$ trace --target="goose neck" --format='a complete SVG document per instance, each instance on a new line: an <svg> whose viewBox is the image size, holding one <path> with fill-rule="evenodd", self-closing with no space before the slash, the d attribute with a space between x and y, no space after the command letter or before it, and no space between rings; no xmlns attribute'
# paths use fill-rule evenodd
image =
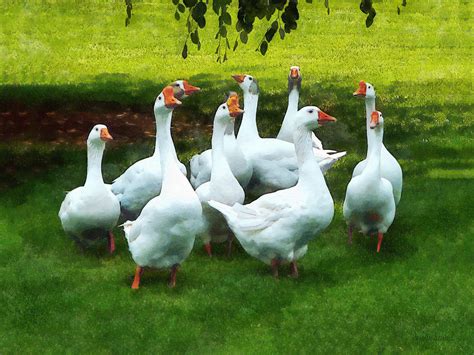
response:
<svg viewBox="0 0 474 355"><path fill-rule="evenodd" d="M291 137L293 133L294 117L297 112L298 108L299 96L299 89L295 86L290 90L288 101L288 105L282 124L278 137L280 139L291 141Z"/></svg>
<svg viewBox="0 0 474 355"><path fill-rule="evenodd" d="M298 185L309 191L317 189L325 185L323 174L314 156L312 145L312 138L311 131L305 128L295 128L293 136L298 165L298 170L299 176Z"/></svg>
<svg viewBox="0 0 474 355"><path fill-rule="evenodd" d="M256 114L258 102L258 94L253 94L248 91L244 91L244 109L245 111L243 115L241 126L239 130L237 138L239 142L246 142L259 139L260 138L256 122Z"/></svg>
<svg viewBox="0 0 474 355"><path fill-rule="evenodd" d="M162 175L162 191L166 191L167 186L176 182L175 178L178 176L183 176L177 164L176 152L171 135L170 127L171 127L172 110L166 110L169 112L159 112L155 113L157 125L157 137Z"/></svg>
<svg viewBox="0 0 474 355"><path fill-rule="evenodd" d="M367 165L363 172L368 178L380 179L381 175L380 171L381 157L381 153L383 138L383 127L378 127L374 129L369 129L369 133L371 140L371 145L370 145L367 159Z"/></svg>
<svg viewBox="0 0 474 355"><path fill-rule="evenodd" d="M103 154L105 147L105 143L101 142L88 142L87 157L87 175L85 185L87 187L104 185L101 169L101 165Z"/></svg>
<svg viewBox="0 0 474 355"><path fill-rule="evenodd" d="M212 139L212 163L211 178L211 182L218 176L222 174L232 174L225 155L224 146L224 137L225 133L229 126L225 124L216 120L215 119L214 124Z"/></svg>

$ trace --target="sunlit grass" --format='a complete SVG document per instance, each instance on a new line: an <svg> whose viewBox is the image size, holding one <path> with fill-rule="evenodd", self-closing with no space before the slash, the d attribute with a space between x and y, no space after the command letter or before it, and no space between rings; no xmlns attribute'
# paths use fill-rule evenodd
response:
<svg viewBox="0 0 474 355"><path fill-rule="evenodd" d="M300 65L304 76L301 104L316 104L339 119L337 123L318 131L326 146L347 150L349 155L326 175L336 206L336 215L329 229L310 244L308 253L301 262L301 278L273 280L266 266L237 249L231 260L222 256L222 248L217 247L216 258L208 259L198 247L180 269L176 290L166 288L167 272L146 273L138 293L129 289L134 267L121 231L117 227L117 255L110 257L104 252L82 252L63 234L56 214L65 192L85 182L85 147L12 144L0 144L0 283L1 295L0 348L4 353L41 352L123 353L127 352L194 353L391 353L396 352L473 353L472 328L472 279L474 163L472 106L471 1L410 1L399 17L393 1L374 2L378 12L373 28L367 30L357 1L331 1L332 15L326 16L322 1L309 5L301 1L300 28L282 41L274 39L265 58L254 51L265 26L258 27L249 44L231 55L227 64L215 63L212 20L203 34L203 50L192 49L186 62L179 57L184 39L184 23L174 21L171 1L135 1L132 25L124 28L124 1L88 1L21 2L7 1L0 4L1 35L0 46L0 103L8 110L14 104L45 107L78 107L82 110L104 102L149 109L160 87L177 78L187 78L204 89L176 111L175 120L197 119L207 124L224 91L237 89L229 74L246 71L259 79L262 93L259 108L259 126L264 136L277 133L286 105L286 77L289 65ZM378 94L377 106L386 119L385 145L397 156L404 170L404 190L395 221L384 241L380 255L375 255L375 241L356 235L352 248L346 245L346 230L342 215L342 201L353 167L365 154L364 105L350 95L361 78L374 83ZM125 147L115 144L106 151L103 168L105 181L110 181L135 160L152 152L152 140ZM197 132L194 140L176 142L181 160L187 161L193 154L208 147L209 141Z"/></svg>

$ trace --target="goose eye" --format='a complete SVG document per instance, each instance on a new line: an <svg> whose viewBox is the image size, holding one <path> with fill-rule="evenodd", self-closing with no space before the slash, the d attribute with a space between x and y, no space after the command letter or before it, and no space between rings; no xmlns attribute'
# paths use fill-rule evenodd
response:
<svg viewBox="0 0 474 355"><path fill-rule="evenodd" d="M249 77L249 80L252 81L254 79L251 77Z"/></svg>
<svg viewBox="0 0 474 355"><path fill-rule="evenodd" d="M315 110L312 109L308 110L308 113L312 114L314 111Z"/></svg>
<svg viewBox="0 0 474 355"><path fill-rule="evenodd" d="M225 106L222 106L221 109L224 110L225 108Z"/></svg>
<svg viewBox="0 0 474 355"><path fill-rule="evenodd" d="M98 128L95 128L96 131L98 131Z"/></svg>
<svg viewBox="0 0 474 355"><path fill-rule="evenodd" d="M158 98L161 102L162 98L160 95Z"/></svg>

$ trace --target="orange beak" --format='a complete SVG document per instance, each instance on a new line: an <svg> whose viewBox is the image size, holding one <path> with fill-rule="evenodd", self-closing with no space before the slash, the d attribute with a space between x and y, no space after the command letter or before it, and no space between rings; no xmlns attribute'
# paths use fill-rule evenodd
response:
<svg viewBox="0 0 474 355"><path fill-rule="evenodd" d="M333 117L322 111L318 111L318 123L333 122L337 121L336 118Z"/></svg>
<svg viewBox="0 0 474 355"><path fill-rule="evenodd" d="M374 129L379 123L379 113L376 111L375 111L371 113L371 118L370 125L369 125L371 129Z"/></svg>
<svg viewBox="0 0 474 355"><path fill-rule="evenodd" d="M113 138L108 131L108 129L106 128L102 128L100 132L100 139L104 141L108 141L113 140Z"/></svg>
<svg viewBox="0 0 474 355"><path fill-rule="evenodd" d="M174 91L173 87L169 86L166 86L163 90L162 92L164 96L165 104L165 106L169 109L173 109L182 104L179 100L174 97Z"/></svg>
<svg viewBox="0 0 474 355"><path fill-rule="evenodd" d="M291 78L293 79L297 79L299 77L299 73L297 68L291 68L290 73Z"/></svg>
<svg viewBox="0 0 474 355"><path fill-rule="evenodd" d="M366 83L364 81L360 81L358 89L353 93L353 96L360 97L365 97L366 95Z"/></svg>
<svg viewBox="0 0 474 355"><path fill-rule="evenodd" d="M238 82L239 84L243 82L245 78L245 75L241 74L236 74L238 75L232 75L232 78Z"/></svg>
<svg viewBox="0 0 474 355"><path fill-rule="evenodd" d="M239 105L239 99L237 94L233 94L228 98L227 103L228 107L230 116L234 118L238 116L244 112L245 111L241 109Z"/></svg>
<svg viewBox="0 0 474 355"><path fill-rule="evenodd" d="M185 95L190 95L201 90L199 87L194 86L190 84L185 80L183 80L183 84L185 93Z"/></svg>

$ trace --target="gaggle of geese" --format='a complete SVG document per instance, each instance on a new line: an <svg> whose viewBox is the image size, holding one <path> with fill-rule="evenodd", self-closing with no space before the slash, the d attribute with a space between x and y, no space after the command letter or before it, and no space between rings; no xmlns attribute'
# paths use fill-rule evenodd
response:
<svg viewBox="0 0 474 355"><path fill-rule="evenodd" d="M289 99L287 111L277 138L261 138L257 128L257 109L259 90L257 81L251 75L232 75L242 91L245 111L240 108L238 93L231 92L225 102L219 105L214 116L212 140L212 148L194 156L190 162L190 177L188 181L186 167L178 159L171 134L172 111L183 103L179 101L201 90L184 80L179 80L165 87L156 99L154 106L157 132L155 150L152 156L134 163L110 185L104 183L101 170L102 157L106 142L112 139L107 127L101 124L93 126L87 140L88 167L85 185L68 192L61 205L59 215L64 231L80 244L86 246L107 238L109 251L114 253L115 245L112 230L117 224L121 215L126 221L122 224L131 255L137 266L132 288L138 288L144 268L169 268L171 272L169 286L175 287L177 269L189 255L197 238L201 239L208 255L212 256L211 242L227 242L227 253L231 253L234 235L248 254L271 266L274 277L278 277L279 265L290 263L290 276L298 277L297 261L307 252L308 243L328 227L334 216L334 203L323 174L347 153L325 149L313 132L318 126L337 120L313 105L297 109L302 78L299 67L292 66L288 78ZM402 185L402 169L383 144L384 117L375 107L375 91L373 85L362 81L354 95L366 99L367 158L357 164L347 188L343 211L348 227L349 244L354 229L369 235L378 234L377 252L379 253L383 237L394 220L396 207L401 197ZM242 122L237 136L234 130L234 120L243 113ZM244 204L245 196L259 197L250 203Z"/></svg>

